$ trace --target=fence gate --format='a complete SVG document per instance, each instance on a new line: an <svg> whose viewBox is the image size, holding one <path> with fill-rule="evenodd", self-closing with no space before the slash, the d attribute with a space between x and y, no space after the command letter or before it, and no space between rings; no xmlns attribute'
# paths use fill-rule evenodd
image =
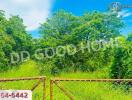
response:
<svg viewBox="0 0 132 100"><path fill-rule="evenodd" d="M132 79L62 79L56 78L58 79L51 79L50 82L50 100L102 100L108 98L111 100L124 100L127 98L127 100L131 100L132 96L132 94L130 97L129 95L125 97L123 96L122 95L122 99L119 99L117 95L118 95L118 89L121 89L120 86L122 84L131 84L131 89L127 90L131 95L132 93ZM108 95L112 95L113 96L111 97ZM128 89L128 87L127 87L124 89ZM113 95L111 94L115 93L115 95ZM116 86L118 85L119 87ZM102 97L100 96L103 95ZM130 85L126 85L128 86ZM100 94L97 94L98 93ZM114 98L116 99L113 99Z"/></svg>
<svg viewBox="0 0 132 100"><path fill-rule="evenodd" d="M32 99L35 100L46 100L46 77L44 76L40 76L42 77L33 77L17 78L11 78L5 79L7 78L1 79L0 80L0 89L1 91L8 90L10 91L11 90L15 91L16 90L22 91L23 90L31 91L32 93ZM9 95L3 94L1 93L0 95L3 96L5 95L6 97L8 96L12 96L12 94L7 94Z"/></svg>

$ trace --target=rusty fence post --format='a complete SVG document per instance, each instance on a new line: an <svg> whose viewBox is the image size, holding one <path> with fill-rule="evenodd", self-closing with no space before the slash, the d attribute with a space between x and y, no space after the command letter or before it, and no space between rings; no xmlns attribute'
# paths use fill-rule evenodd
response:
<svg viewBox="0 0 132 100"><path fill-rule="evenodd" d="M51 78L50 83L50 100L51 100L55 99L53 97L53 90L54 86L54 82Z"/></svg>
<svg viewBox="0 0 132 100"><path fill-rule="evenodd" d="M43 82L42 80L43 84L43 100L46 100L46 78L42 78Z"/></svg>

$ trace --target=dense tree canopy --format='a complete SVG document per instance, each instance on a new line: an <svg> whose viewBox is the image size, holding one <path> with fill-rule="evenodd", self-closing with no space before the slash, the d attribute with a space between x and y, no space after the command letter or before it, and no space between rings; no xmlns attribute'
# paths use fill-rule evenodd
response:
<svg viewBox="0 0 132 100"><path fill-rule="evenodd" d="M132 42L132 33L129 33L127 39L128 41Z"/></svg>
<svg viewBox="0 0 132 100"><path fill-rule="evenodd" d="M32 41L32 37L28 34L27 33L25 29L26 28L23 24L23 20L17 16L12 16L8 19L6 19L6 18L3 11L0 11L0 67L1 71L4 70L8 69L10 67L7 67L11 64L10 61L10 54L13 52L18 52L23 50L27 50L31 51L32 42L30 41Z"/></svg>
<svg viewBox="0 0 132 100"><path fill-rule="evenodd" d="M62 71L68 72L85 71L93 71L105 68L109 70L109 74L111 78L131 78L132 74L132 34L130 33L127 38L121 35L120 31L124 25L121 18L117 17L117 14L109 12L105 13L95 11L86 13L81 16L77 16L63 10L59 10L61 11L56 12L50 17L48 18L46 22L42 23L39 29L40 35L41 33L41 38L37 39L33 39L27 32L23 23L23 20L17 16L11 16L8 20L5 16L3 11L0 11L0 71L4 71L10 68L11 63L10 62L10 53L14 52L27 51L32 54L32 58L36 60L35 54L34 53L36 49L40 49L40 56L44 55L41 60L39 58L39 61L43 62L45 65L40 67L42 73L45 69L45 67L47 64L49 71L53 74L57 74ZM54 51L56 53L53 55Z"/></svg>
<svg viewBox="0 0 132 100"><path fill-rule="evenodd" d="M60 10L51 16L47 21L48 22L43 23L40 28L40 33L42 36L41 40L40 38L42 44L42 48L51 47L55 48L56 47L61 45L66 47L72 44L72 45L76 46L78 50L77 51L74 55L68 55L68 53L66 53L64 57L58 57L57 55L52 59L50 59L55 67L53 67L53 71L57 72L63 69L66 70L71 70L75 71L79 70L86 71L93 71L104 66L110 66L113 60L114 54L114 53L113 49L109 46L108 45L105 49L103 48L98 51L95 51L90 48L92 47L87 48L82 46L86 46L88 41L92 42L98 40L110 41L111 38L114 39L119 36L121 36L120 31L120 30L124 25L120 18L118 18L116 13L109 13L111 12L106 13L102 13L95 11L96 12L85 13L84 15L80 16L76 16L70 13Z"/></svg>

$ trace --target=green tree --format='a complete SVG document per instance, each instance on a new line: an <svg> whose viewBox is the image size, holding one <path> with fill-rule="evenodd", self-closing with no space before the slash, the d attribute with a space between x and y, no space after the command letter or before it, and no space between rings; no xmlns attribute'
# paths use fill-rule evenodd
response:
<svg viewBox="0 0 132 100"><path fill-rule="evenodd" d="M32 52L32 48L33 44L32 43L32 39L31 35L26 32L26 28L23 23L23 20L17 16L12 16L7 20L4 14L4 11L0 11L0 57L1 55L0 62L0 71L4 71L10 68L9 66L11 65L10 60L10 55L12 52L16 52L20 53L18 52L25 50L31 52Z"/></svg>
<svg viewBox="0 0 132 100"><path fill-rule="evenodd" d="M132 42L132 33L129 33L127 39L128 41Z"/></svg>
<svg viewBox="0 0 132 100"><path fill-rule="evenodd" d="M131 68L132 69L131 65L132 63L132 59L131 61L132 57L132 46L131 48L132 44L130 42L126 41L125 37L119 37L118 39L119 43L119 47L117 48L115 48L115 54L112 66L111 65L111 70L110 74L111 78L117 78L121 79L125 78L123 79L128 78L132 78L132 72Z"/></svg>
<svg viewBox="0 0 132 100"><path fill-rule="evenodd" d="M109 13L110 12L106 13L96 12L98 11L87 13L81 16L76 16L70 13L63 11L59 11L55 13L46 21L46 22L41 25L40 29L40 33L42 36L42 38L40 40L41 46L42 48L51 47L55 48L60 45L66 46L72 44L78 48L81 46L79 46L82 42L86 45L87 41L93 41L103 39L107 41L108 41L112 38L117 38L115 37L120 36L120 30L123 26L123 23L120 18L117 18L117 14ZM105 52L107 53L111 52L111 49L107 49L107 51L99 50L101 51L95 51L97 52L91 50L90 53L87 49L83 50L85 51L84 53L80 50L72 56L67 54L62 58L63 57L55 57L49 60L52 60L57 68L62 70L63 69L68 69L66 70L73 69L73 71L81 70L86 71L93 71L98 67L104 66L104 62L112 61L110 59L112 58L111 55L107 55L110 56L106 58L110 58L108 59L104 59ZM108 64L107 65L111 64L111 62Z"/></svg>

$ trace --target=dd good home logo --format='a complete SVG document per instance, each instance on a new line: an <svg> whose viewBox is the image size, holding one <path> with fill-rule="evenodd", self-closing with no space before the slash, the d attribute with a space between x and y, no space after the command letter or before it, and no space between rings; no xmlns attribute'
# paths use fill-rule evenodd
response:
<svg viewBox="0 0 132 100"><path fill-rule="evenodd" d="M119 2L112 2L110 5L110 10L114 11L118 11L116 12L120 11L125 8L132 8L132 3L131 5L129 4L122 4Z"/></svg>
<svg viewBox="0 0 132 100"><path fill-rule="evenodd" d="M113 11L121 11L122 9L122 4L119 2L112 2L110 6L110 9Z"/></svg>

